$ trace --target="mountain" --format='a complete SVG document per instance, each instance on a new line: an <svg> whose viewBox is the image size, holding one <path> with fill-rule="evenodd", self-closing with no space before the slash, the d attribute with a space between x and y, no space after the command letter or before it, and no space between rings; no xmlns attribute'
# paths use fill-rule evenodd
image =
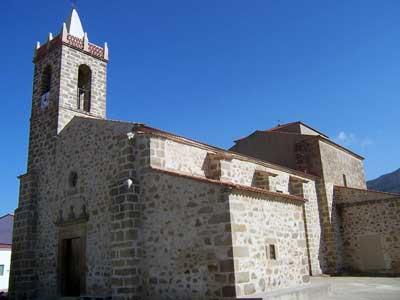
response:
<svg viewBox="0 0 400 300"><path fill-rule="evenodd" d="M395 171L394 172L383 175L373 180L367 181L367 185L368 189L381 191L388 192L400 193L400 169L399 169Z"/></svg>

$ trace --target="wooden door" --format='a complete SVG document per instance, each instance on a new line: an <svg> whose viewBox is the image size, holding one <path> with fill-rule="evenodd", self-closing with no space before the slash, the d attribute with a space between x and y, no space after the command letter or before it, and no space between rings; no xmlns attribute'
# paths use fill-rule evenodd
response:
<svg viewBox="0 0 400 300"><path fill-rule="evenodd" d="M71 297L80 296L81 286L81 240L80 238L62 239L62 272L61 277L62 295L64 296Z"/></svg>

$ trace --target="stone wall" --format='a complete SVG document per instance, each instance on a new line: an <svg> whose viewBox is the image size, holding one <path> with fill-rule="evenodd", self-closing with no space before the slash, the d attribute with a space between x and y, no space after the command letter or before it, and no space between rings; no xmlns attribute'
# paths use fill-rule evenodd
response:
<svg viewBox="0 0 400 300"><path fill-rule="evenodd" d="M372 192L368 193L367 191L354 189L347 189L342 187L336 189L338 211L341 222L341 231L343 243L343 266L344 270L354 272L396 274L400 274L400 195L393 195L385 193Z"/></svg>
<svg viewBox="0 0 400 300"><path fill-rule="evenodd" d="M88 176L96 174L98 166L87 168L91 160L86 157L83 150L99 142L104 143L107 137L98 135L99 141L92 143L90 134L91 124L86 123L87 127L65 139L67 143L61 148L63 137L57 135L75 116L96 117L104 118L106 101L106 61L94 57L63 44L61 37L57 36L35 51L34 61L35 67L34 71L27 174L21 177L21 184L19 206L15 213L15 231L16 253L13 257L12 275L11 296L18 299L36 297L29 291L33 289L45 293L55 294L57 289L56 275L57 259L57 235L54 229L55 223L68 219L78 219L86 213L88 195L94 190L98 190L94 179L86 181ZM87 113L77 109L78 87L78 69L81 64L87 64L92 70L91 85L91 111ZM79 187L68 188L70 167L75 164L72 168L80 169ZM96 157L96 153L91 152L96 162L107 157ZM109 148L105 146L100 150L92 150L96 152L107 152ZM101 274L104 270L95 270L93 274ZM43 105L43 99L48 99L47 105ZM88 233L93 230L91 226L87 226ZM29 275L29 284L25 282ZM95 208L94 214L99 213ZM28 256L31 262L27 261Z"/></svg>
<svg viewBox="0 0 400 300"><path fill-rule="evenodd" d="M116 299L166 299L172 295L176 299L230 298L305 283L310 273L317 274L321 273L319 244L321 239L315 178L283 167L278 167L183 139L151 132L131 131L134 124L76 117L52 141L54 148L52 155L42 159L37 178L37 200L35 204L37 232L35 239L35 251L31 254L35 264L33 275L37 279L35 289L40 299L50 299L59 293L60 279L59 240L72 232L79 232L84 240L85 276L81 291L90 295L111 295ZM277 260L271 266L266 258L266 242L276 245ZM209 179L208 159L218 161L220 178ZM255 186L255 175L258 171L268 177L268 186ZM258 243L253 245L245 236L244 229L248 230L247 236ZM260 262L257 266L250 263L250 257Z"/></svg>
<svg viewBox="0 0 400 300"><path fill-rule="evenodd" d="M203 177L207 177L207 164L206 160L209 153L223 152L214 148L205 146L197 147L195 143L181 142L171 139L167 139L161 136L151 138L151 165L184 173L185 174ZM278 190L289 195L289 176L301 178L308 182L314 182L316 177L299 172L280 166L276 166L268 163L250 159L234 154L226 152L225 154L216 154L219 158L221 171L219 176L221 181L250 186L254 185L254 175L256 170L271 173L269 190L274 191Z"/></svg>
<svg viewBox="0 0 400 300"><path fill-rule="evenodd" d="M144 299L216 299L234 296L233 260L230 254L231 242L229 204L223 188L217 185L204 183L191 179L165 174L155 171L151 171L143 175L141 197L143 203L142 220L143 255L141 264L144 295Z"/></svg>
<svg viewBox="0 0 400 300"><path fill-rule="evenodd" d="M35 262L34 276L38 278L37 295L40 299L50 299L59 293L58 270L59 266L58 249L58 242L61 228L67 228L83 222L86 229L85 237L86 277L84 284L86 294L111 295L111 277L112 269L110 256L111 252L110 245L110 217L109 210L111 206L110 186L116 183L119 166L117 161L119 150L115 137L130 130L131 125L126 123L113 122L82 118L76 118L69 123L55 140L55 151L51 158L42 160L42 167L36 175L37 181L37 190L35 208L36 214L37 230L33 255ZM70 180L71 173L77 173L76 185L72 186ZM17 230L22 227L16 223Z"/></svg>
<svg viewBox="0 0 400 300"><path fill-rule="evenodd" d="M248 270L252 272L253 279L248 278L246 292L244 282L240 282L248 275L236 275L237 290L238 295L251 294L262 291L258 281L262 278L269 278L270 282L265 282L264 290L293 285L297 283L302 283L310 273L315 275L321 273L320 257L321 229L319 218L315 181L307 177L300 178L297 172L286 172L249 161L239 157L228 154L219 156L221 170L220 182L249 187L254 186L254 177L257 170L271 175L269 179L270 185L264 188L273 192L279 190L283 196L275 193L273 197L268 199L256 197L251 202L245 198L232 198L246 203L238 206L250 207L241 211L245 216L240 216L243 220L242 224L245 229L248 221L250 226L262 228L269 227L262 222L266 220L260 217L256 221L249 217L254 215L253 208L259 215L268 202L267 215L276 210L273 214L277 222L271 225L272 235L286 235L279 240L284 248L279 265L281 269L274 271L276 276L267 274L264 267L253 268L247 263ZM158 136L152 136L150 142L150 162L151 166L165 170L174 174L181 174L185 176L193 176L199 180L203 178L207 180L206 167L207 154L214 150L196 147L189 144L172 140ZM284 244L289 243L293 249L298 249L298 243L295 248L291 243L292 235L291 229L287 229L289 233L281 231L277 234L278 226L284 226L284 222L290 222L295 214L297 229L301 225L299 234L294 239L293 244L301 239L302 248L294 254ZM301 190L301 196L309 201L304 204L287 204L286 195L292 192L290 187L292 179L300 180ZM292 271L294 275L286 277L284 263L290 260L294 262L288 268L295 264ZM234 206L231 199L232 231L242 227L237 227L234 214L240 211L232 212ZM265 267L265 257L260 257L261 253L257 252L253 255L262 261ZM191 195L185 184L179 190ZM160 186L154 183L154 193L159 191ZM229 276L221 276L222 283L230 283L224 280ZM170 184L169 189L175 191L175 184ZM235 258L235 253L240 257L240 253L234 251L231 257ZM181 196L178 191L174 193L179 200ZM254 238L261 241L261 237L256 234ZM167 204L173 207L177 205L172 203ZM254 279L257 275L257 285ZM174 226L172 221L169 226ZM288 215L284 214L287 209ZM179 201L184 203L185 199ZM157 197L161 197L158 192ZM172 207L168 211L173 211Z"/></svg>
<svg viewBox="0 0 400 300"><path fill-rule="evenodd" d="M75 116L91 116L99 118L106 118L106 85L107 63L106 62L63 44L61 56L60 84L59 107L58 132L60 132L67 123ZM88 113L78 108L77 101L78 89L78 71L80 65L87 65L92 70L91 87L91 99L90 112Z"/></svg>
<svg viewBox="0 0 400 300"><path fill-rule="evenodd" d="M304 130L303 125L294 124L278 130L290 132L264 132L258 131L247 137L236 142L235 146L231 150L253 156L263 160L276 163L320 177L315 182L318 201L319 214L322 226L322 236L318 246L320 265L324 272L333 273L340 271L342 265L341 260L341 244L339 228L340 224L335 209L333 194L333 185L345 185L357 188L366 189L363 163L362 158L339 146L322 137L306 135L316 133ZM243 176L234 175L235 180L243 180ZM273 177L271 182L273 186ZM285 183L279 185L285 186ZM298 134L301 132L306 134Z"/></svg>
<svg viewBox="0 0 400 300"><path fill-rule="evenodd" d="M395 198L400 196L399 194L362 189L345 187L339 186L334 186L334 191L335 205L342 204L348 204L352 203L363 202L373 200L382 200Z"/></svg>
<svg viewBox="0 0 400 300"><path fill-rule="evenodd" d="M277 132L265 132L257 131L245 138L235 141L235 145L229 150L251 156L261 160L273 163L295 169L296 167L296 158L295 153L296 143L308 138L307 137L297 134Z"/></svg>
<svg viewBox="0 0 400 300"><path fill-rule="evenodd" d="M140 299L143 292L141 261L143 249L141 226L142 224L142 202L139 195L141 190L138 177L139 170L139 166L141 162L140 157L143 157L142 152L144 152L144 156L148 158L148 143L145 139L141 144L140 139L135 139L129 134L121 134L117 139L118 154L117 155L118 167L117 172L113 175L113 179L110 188L111 201L109 210L110 214L110 242L111 254L110 252L112 270L111 271L111 285L112 297L114 300L135 299Z"/></svg>
<svg viewBox="0 0 400 300"><path fill-rule="evenodd" d="M306 228L306 233L310 271L313 276L322 274L325 266L325 259L323 256L323 231L320 212L321 207L317 195L317 182L310 181L302 184L303 196L306 201L303 207L303 216Z"/></svg>
<svg viewBox="0 0 400 300"><path fill-rule="evenodd" d="M342 242L340 230L340 220L337 214L336 209L334 195L334 185L346 185L355 188L366 189L366 185L364 171L363 160L355 156L324 141L319 141L320 154L322 165L323 178L325 187L325 192L330 222L332 229L332 233L328 233L327 236L326 242L328 246L327 251L327 257L335 257L334 262L334 268L330 267L330 271L336 272L340 272L343 267L343 263ZM333 243L333 247L329 246Z"/></svg>
<svg viewBox="0 0 400 300"><path fill-rule="evenodd" d="M346 175L346 181L347 185L362 189L366 188L363 165L362 159L355 156L323 140L317 139L310 139L297 144L296 150L297 164L298 169L320 176L320 179L316 181L317 194L322 227L323 231L320 250L321 264L324 272L329 273L338 273L342 268L342 244L340 230L340 220L336 212L334 189L334 185L344 185L343 179L343 175Z"/></svg>
<svg viewBox="0 0 400 300"><path fill-rule="evenodd" d="M241 296L248 296L280 288L299 285L309 281L309 266L306 241L305 226L303 219L303 207L301 203L293 203L274 197L260 197L256 195L249 196L234 194L229 199L232 217L232 224L233 256L235 264L235 278L237 285L237 294ZM267 257L268 245L274 245L276 253L276 259Z"/></svg>
<svg viewBox="0 0 400 300"><path fill-rule="evenodd" d="M366 185L364 171L363 160L350 154L345 151L333 146L329 144L324 141L320 141L319 145L323 171L323 177L325 181L331 183L335 185L344 186L343 175L347 176L346 177L347 185L349 187L366 189Z"/></svg>
<svg viewBox="0 0 400 300"><path fill-rule="evenodd" d="M14 218L12 250L9 286L9 293L10 299L34 299L37 295L38 276L36 271L37 263L35 255L37 231L37 212L36 207L38 190L37 179L36 175L32 173L20 176L19 205L15 212Z"/></svg>
<svg viewBox="0 0 400 300"><path fill-rule="evenodd" d="M29 146L27 172L36 168L41 168L40 163L54 152L54 145L52 137L57 134L58 110L58 102L60 90L61 56L61 46L52 42L48 50L48 54L39 60L35 61L33 84L32 101L30 121ZM42 87L45 79L43 74L46 68L50 68L51 74L48 107L41 107L41 97L43 93Z"/></svg>

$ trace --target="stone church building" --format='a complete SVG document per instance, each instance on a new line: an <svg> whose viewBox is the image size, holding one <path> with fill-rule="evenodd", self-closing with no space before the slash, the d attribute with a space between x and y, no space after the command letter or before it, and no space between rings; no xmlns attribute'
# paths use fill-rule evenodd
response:
<svg viewBox="0 0 400 300"><path fill-rule="evenodd" d="M34 75L27 172L20 176L20 190L19 203L15 213L10 289L10 299L222 299L255 298L261 294L286 288L307 285L311 276L348 272L400 274L400 195L370 191L366 189L362 157L330 140L328 136L300 121L258 131L240 140L228 151L138 123L106 119L106 81L108 58L107 43L102 47L90 43L76 11L73 11L57 36L50 35L44 45L37 44L34 55Z"/></svg>

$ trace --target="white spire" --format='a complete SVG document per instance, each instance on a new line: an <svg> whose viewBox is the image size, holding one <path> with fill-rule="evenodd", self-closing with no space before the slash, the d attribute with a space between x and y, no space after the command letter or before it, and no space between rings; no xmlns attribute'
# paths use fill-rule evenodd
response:
<svg viewBox="0 0 400 300"><path fill-rule="evenodd" d="M66 23L68 33L71 35L82 39L84 36L84 32L82 24L79 16L75 8L73 8L71 12L70 16L67 22Z"/></svg>

